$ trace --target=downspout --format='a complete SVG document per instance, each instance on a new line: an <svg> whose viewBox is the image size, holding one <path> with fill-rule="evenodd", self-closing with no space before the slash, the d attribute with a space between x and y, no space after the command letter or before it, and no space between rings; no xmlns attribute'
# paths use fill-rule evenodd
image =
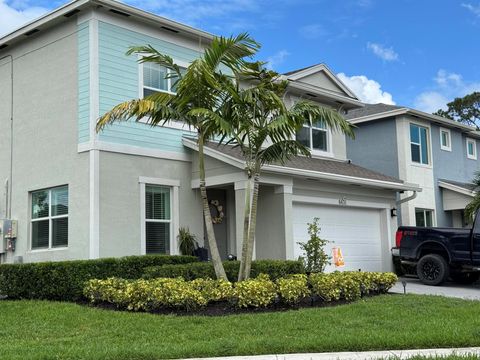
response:
<svg viewBox="0 0 480 360"><path fill-rule="evenodd" d="M10 73L11 84L10 115L10 157L9 176L6 180L6 205L5 214L7 219L11 219L12 201L12 192L13 154L13 130L14 96L14 73L13 60L14 60L12 55L7 55L0 58L0 61L7 58L10 58L10 65L11 75Z"/></svg>
<svg viewBox="0 0 480 360"><path fill-rule="evenodd" d="M396 201L397 206L407 202L413 200L417 197L417 191L414 190L412 195L403 199L397 200L399 201Z"/></svg>

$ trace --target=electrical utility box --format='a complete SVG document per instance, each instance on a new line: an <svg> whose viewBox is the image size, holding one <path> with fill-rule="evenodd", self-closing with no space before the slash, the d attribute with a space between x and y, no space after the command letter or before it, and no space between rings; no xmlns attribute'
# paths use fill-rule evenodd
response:
<svg viewBox="0 0 480 360"><path fill-rule="evenodd" d="M5 253L12 245L17 236L17 220L0 219L0 253Z"/></svg>

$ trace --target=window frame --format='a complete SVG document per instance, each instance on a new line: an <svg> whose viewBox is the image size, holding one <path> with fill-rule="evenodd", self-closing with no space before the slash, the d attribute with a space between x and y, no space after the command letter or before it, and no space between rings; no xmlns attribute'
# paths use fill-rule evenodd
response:
<svg viewBox="0 0 480 360"><path fill-rule="evenodd" d="M415 206L414 210L415 216L415 226L421 227L421 226L417 224L417 220L416 218L417 212L422 212L424 219L425 226L422 227L433 227L435 226L435 220L434 211L433 209L421 208L416 208ZM427 213L428 211L431 215L431 225L429 226L427 224Z"/></svg>
<svg viewBox="0 0 480 360"><path fill-rule="evenodd" d="M307 128L309 131L309 138L310 146L307 147L310 149L312 155L322 156L327 157L333 157L332 144L332 132L330 128L326 125L325 124L325 128L321 128L314 126L306 124L305 125L304 123L303 128ZM311 130L315 130L324 131L326 135L326 150L314 149L313 146L313 131ZM295 140L297 140L296 134L295 136Z"/></svg>
<svg viewBox="0 0 480 360"><path fill-rule="evenodd" d="M473 160L477 160L477 153L476 140L472 138L466 138L466 150L467 158ZM472 143L473 145L473 152L475 153L471 154L469 152L469 143Z"/></svg>
<svg viewBox="0 0 480 360"><path fill-rule="evenodd" d="M450 129L443 128L441 127L439 131L440 131L440 146L441 150L449 151L451 152L452 150L451 133ZM445 145L443 143L443 139L442 134L445 133L447 134L447 143L449 144Z"/></svg>
<svg viewBox="0 0 480 360"><path fill-rule="evenodd" d="M169 243L170 247L168 255L178 255L179 253L177 242L179 218L179 193L180 181L172 179L164 179L139 176L140 194L140 219L141 223L140 230L140 251L141 255L146 255L146 225L147 221L162 223L170 222L170 236ZM146 219L146 186L151 186L170 187L170 221L150 219Z"/></svg>
<svg viewBox="0 0 480 360"><path fill-rule="evenodd" d="M432 167L432 153L430 147L431 140L430 139L430 127L426 125L415 122L410 121L408 124L409 147L410 157L410 163L415 166ZM422 162L422 142L417 143L412 141L411 130L412 125L419 128L424 128L426 131L426 141L427 161L426 163ZM414 161L413 158L412 148L412 144L420 146L420 162ZM421 141L420 131L419 133L419 141Z"/></svg>
<svg viewBox="0 0 480 360"><path fill-rule="evenodd" d="M53 242L52 235L52 227L53 220L58 219L66 218L68 222L70 207L70 190L67 184L58 186L29 191L29 233L30 231L29 238L30 242L29 247L30 252L48 251L57 250L63 250L68 249L69 238L69 234L67 231L67 245L57 246L52 246ZM68 210L67 214L57 215L52 216L52 210L51 212L52 202L52 191L61 188L67 188L68 206ZM33 226L34 222L44 221L48 220L49 224L48 247L41 247L33 248ZM40 218L33 218L32 214L33 206L33 194L42 191L48 192L48 216Z"/></svg>
<svg viewBox="0 0 480 360"><path fill-rule="evenodd" d="M138 98L143 100L144 96L144 81L143 77L144 73L143 68L144 63L139 61L144 57L140 53L138 56ZM191 128L187 124L183 123L185 122L172 120L161 126L163 127L171 128L175 129L179 129L196 133L196 130ZM175 59L172 61L179 66L186 69L190 64L187 62ZM172 95L176 95L176 93L153 88L149 87L145 87L151 90L167 93ZM140 123L147 123L148 119L144 118L139 120ZM169 82L172 79L168 79Z"/></svg>

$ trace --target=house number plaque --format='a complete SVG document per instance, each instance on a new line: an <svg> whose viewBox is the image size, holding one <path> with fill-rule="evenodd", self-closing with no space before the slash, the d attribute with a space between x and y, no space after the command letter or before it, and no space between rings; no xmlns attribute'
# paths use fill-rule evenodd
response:
<svg viewBox="0 0 480 360"><path fill-rule="evenodd" d="M341 196L343 197L340 197L338 201L339 201L339 205L343 206L347 205L347 198L345 196Z"/></svg>

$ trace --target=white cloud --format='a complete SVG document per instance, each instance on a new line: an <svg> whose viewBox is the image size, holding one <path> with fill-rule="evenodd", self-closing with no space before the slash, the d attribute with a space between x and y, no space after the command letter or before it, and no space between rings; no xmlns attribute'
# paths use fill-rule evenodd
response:
<svg viewBox="0 0 480 360"><path fill-rule="evenodd" d="M419 94L414 101L414 106L419 110L431 113L436 111L439 109L445 109L447 108L446 104L458 97L462 97L475 91L480 91L480 82L469 82L464 80L461 74L447 71L441 68L433 79L433 84L432 88Z"/></svg>
<svg viewBox="0 0 480 360"><path fill-rule="evenodd" d="M26 23L42 15L48 11L48 9L41 7L22 7L22 9L15 8L6 3L6 0L0 0L0 36L8 33L12 31Z"/></svg>
<svg viewBox="0 0 480 360"><path fill-rule="evenodd" d="M348 76L342 72L337 75L342 82L343 82L358 96L360 100L366 103L371 104L381 103L395 105L391 94L381 89L381 85L377 81L369 79L365 75Z"/></svg>
<svg viewBox="0 0 480 360"><path fill-rule="evenodd" d="M314 39L327 35L328 33L325 29L321 24L310 24L302 27L299 30L300 35L308 39Z"/></svg>
<svg viewBox="0 0 480 360"><path fill-rule="evenodd" d="M475 16L480 17L480 3L477 5L473 5L469 3L462 3L461 6L467 9L475 15Z"/></svg>
<svg viewBox="0 0 480 360"><path fill-rule="evenodd" d="M283 49L268 57L266 67L269 69L275 69L278 65L282 64L285 60L290 54L287 50Z"/></svg>
<svg viewBox="0 0 480 360"><path fill-rule="evenodd" d="M376 43L369 43L371 42L367 43L367 48L380 58L385 61L394 61L398 60L399 56L393 49L392 47L385 47L384 45Z"/></svg>

